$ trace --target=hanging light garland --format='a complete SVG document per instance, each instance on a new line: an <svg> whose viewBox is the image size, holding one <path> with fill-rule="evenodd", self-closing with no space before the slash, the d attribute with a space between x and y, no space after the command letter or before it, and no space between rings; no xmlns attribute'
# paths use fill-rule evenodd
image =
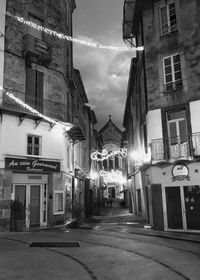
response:
<svg viewBox="0 0 200 280"><path fill-rule="evenodd" d="M102 49L114 50L121 51L132 51L134 50L139 51L143 51L144 49L144 47L142 46L129 49L127 47L123 47L117 46L106 45L96 42L92 42L71 37L62 33L59 33L55 31L45 27L39 25L35 23L25 19L22 17L15 15L10 14L12 13L6 12L6 15L11 17L15 19L19 22L26 25L38 30L42 31L46 33L54 36L60 39L61 39L84 45L90 47Z"/></svg>
<svg viewBox="0 0 200 280"><path fill-rule="evenodd" d="M122 183L123 185L124 181L124 178L122 172L119 170L112 170L110 171L100 170L99 175L103 177L104 182L107 183L115 182Z"/></svg>
<svg viewBox="0 0 200 280"><path fill-rule="evenodd" d="M91 159L93 160L100 161L107 160L108 158L116 156L127 157L127 149L124 148L119 150L113 151L109 151L109 152L105 149L102 150L102 152L96 151L91 153Z"/></svg>
<svg viewBox="0 0 200 280"><path fill-rule="evenodd" d="M66 123L65 125L53 119L42 114L35 109L33 108L29 105L24 102L20 99L15 96L14 95L14 94L9 92L6 90L2 88L0 88L0 92L1 91L6 94L9 98L13 100L18 104L24 108L37 115L47 121L51 123L51 124L58 125L65 129L67 131L71 128L72 128L73 125L69 123Z"/></svg>

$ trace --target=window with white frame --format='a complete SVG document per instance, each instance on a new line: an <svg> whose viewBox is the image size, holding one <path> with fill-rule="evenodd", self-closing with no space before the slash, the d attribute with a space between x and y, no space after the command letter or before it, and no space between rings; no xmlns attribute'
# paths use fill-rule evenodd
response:
<svg viewBox="0 0 200 280"><path fill-rule="evenodd" d="M41 136L29 135L27 137L27 154L30 155L41 155Z"/></svg>
<svg viewBox="0 0 200 280"><path fill-rule="evenodd" d="M172 3L168 3L160 7L160 12L161 30L161 35L163 36L171 33L176 31L177 29L177 22L176 9L175 2L170 2Z"/></svg>
<svg viewBox="0 0 200 280"><path fill-rule="evenodd" d="M62 191L54 191L54 215L64 214L64 192Z"/></svg>
<svg viewBox="0 0 200 280"><path fill-rule="evenodd" d="M168 91L176 90L182 88L182 80L181 65L181 61L180 54L176 54L171 56L166 57L163 59L164 77L164 83L166 93Z"/></svg>
<svg viewBox="0 0 200 280"><path fill-rule="evenodd" d="M171 145L175 145L178 143L182 144L183 143L187 142L188 133L187 130L186 121L186 117L185 110L179 110L181 111L176 111L168 112L167 114L168 130L168 134L170 142Z"/></svg>

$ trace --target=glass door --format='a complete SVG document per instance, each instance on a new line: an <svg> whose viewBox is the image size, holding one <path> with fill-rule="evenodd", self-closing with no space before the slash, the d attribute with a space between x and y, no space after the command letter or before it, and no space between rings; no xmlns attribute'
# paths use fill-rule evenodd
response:
<svg viewBox="0 0 200 280"><path fill-rule="evenodd" d="M188 230L200 230L200 186L198 185L192 185L190 186L185 186L183 187L184 191L185 212L186 218L186 225Z"/></svg>
<svg viewBox="0 0 200 280"><path fill-rule="evenodd" d="M176 186L178 187L166 187L165 190L166 199L167 217L167 225L168 229L183 229L183 222L182 211L181 196L180 187Z"/></svg>
<svg viewBox="0 0 200 280"><path fill-rule="evenodd" d="M38 185L30 185L30 226L40 226L40 190L41 192L40 187L42 186Z"/></svg>
<svg viewBox="0 0 200 280"><path fill-rule="evenodd" d="M14 211L18 213L11 213L14 214L19 214L17 215L19 219L24 220L24 224L25 224L26 212L26 185L15 185L15 201L19 202L20 203L17 209L17 207L16 207L16 211ZM21 204L21 208L20 206Z"/></svg>

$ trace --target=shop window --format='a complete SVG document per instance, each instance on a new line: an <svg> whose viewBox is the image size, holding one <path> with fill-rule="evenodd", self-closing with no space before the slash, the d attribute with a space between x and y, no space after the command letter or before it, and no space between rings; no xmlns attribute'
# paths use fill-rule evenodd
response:
<svg viewBox="0 0 200 280"><path fill-rule="evenodd" d="M161 31L161 35L164 36L176 31L177 31L177 19L175 2L172 2L168 4L164 4L164 5L160 7L160 19Z"/></svg>
<svg viewBox="0 0 200 280"><path fill-rule="evenodd" d="M55 191L54 194L54 215L64 214L64 195L63 191Z"/></svg>
<svg viewBox="0 0 200 280"><path fill-rule="evenodd" d="M41 155L41 137L39 136L32 135L28 135L27 140L27 154L30 155Z"/></svg>
<svg viewBox="0 0 200 280"><path fill-rule="evenodd" d="M181 89L183 85L182 83L182 79L181 62L180 54L176 54L171 56L163 58L164 77L164 86L165 92Z"/></svg>

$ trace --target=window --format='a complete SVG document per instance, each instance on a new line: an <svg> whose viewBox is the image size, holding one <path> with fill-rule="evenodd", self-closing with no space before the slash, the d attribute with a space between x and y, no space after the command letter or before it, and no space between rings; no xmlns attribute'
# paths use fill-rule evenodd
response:
<svg viewBox="0 0 200 280"><path fill-rule="evenodd" d="M187 132L186 123L185 112L183 109L182 111L168 112L167 116L168 118L168 125L169 137L171 138L171 142L174 144L178 143L177 142L177 138L180 138L180 143L188 142L187 141Z"/></svg>
<svg viewBox="0 0 200 280"><path fill-rule="evenodd" d="M41 138L40 136L28 135L27 140L27 154L32 155L41 155Z"/></svg>
<svg viewBox="0 0 200 280"><path fill-rule="evenodd" d="M43 93L44 77L44 73L40 71L38 71L30 67L27 67L26 70L26 94L25 99L26 103L37 110L42 113L43 107Z"/></svg>
<svg viewBox="0 0 200 280"><path fill-rule="evenodd" d="M115 169L119 169L119 160L118 156L115 156Z"/></svg>
<svg viewBox="0 0 200 280"><path fill-rule="evenodd" d="M188 134L186 121L185 110L179 110L181 111L168 112L167 114L168 130L168 134L169 150L170 158L177 158L186 157L190 154L189 153Z"/></svg>
<svg viewBox="0 0 200 280"><path fill-rule="evenodd" d="M64 214L64 195L63 191L55 191L54 194L54 215L59 214Z"/></svg>
<svg viewBox="0 0 200 280"><path fill-rule="evenodd" d="M177 30L177 26L176 9L174 1L173 3L171 3L161 7L160 10L161 29L161 35L163 36L171 33Z"/></svg>
<svg viewBox="0 0 200 280"><path fill-rule="evenodd" d="M171 91L176 90L182 88L182 80L181 65L180 54L176 54L165 58L163 59L164 73L164 81L165 91Z"/></svg>
<svg viewBox="0 0 200 280"><path fill-rule="evenodd" d="M107 170L108 166L107 165L107 160L103 160L103 164L104 170Z"/></svg>

